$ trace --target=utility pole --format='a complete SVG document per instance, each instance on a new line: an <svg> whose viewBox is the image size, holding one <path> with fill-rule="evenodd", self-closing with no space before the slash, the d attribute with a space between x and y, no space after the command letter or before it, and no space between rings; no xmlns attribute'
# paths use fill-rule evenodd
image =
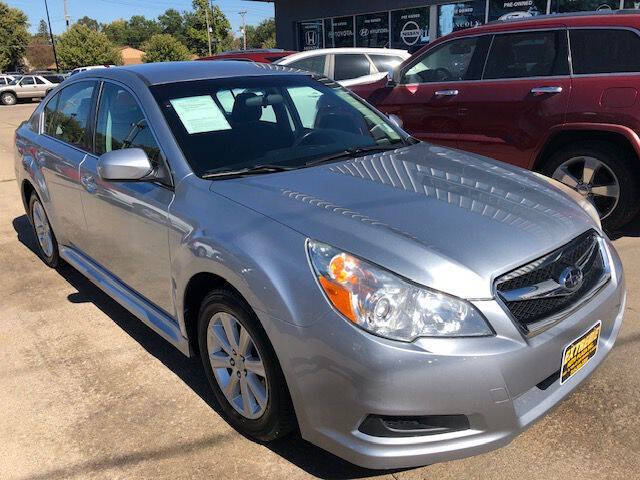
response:
<svg viewBox="0 0 640 480"><path fill-rule="evenodd" d="M209 21L208 9L209 11L208 4L205 8L206 26L207 30L208 48L208 52L210 57L212 55L211 40L211 31Z"/></svg>
<svg viewBox="0 0 640 480"><path fill-rule="evenodd" d="M242 18L242 24L243 44L243 50L247 50L247 44L246 27L245 16L248 12L245 10L239 12L239 14Z"/></svg>
<svg viewBox="0 0 640 480"><path fill-rule="evenodd" d="M54 39L52 32L50 19L48 5L47 0L44 0L47 17L48 24L51 41L52 45L54 58L56 66L56 71L59 72L59 66L58 62L56 49Z"/></svg>
<svg viewBox="0 0 640 480"><path fill-rule="evenodd" d="M70 26L70 18L68 14L68 7L67 0L64 0L64 16L66 28L66 30L68 30Z"/></svg>

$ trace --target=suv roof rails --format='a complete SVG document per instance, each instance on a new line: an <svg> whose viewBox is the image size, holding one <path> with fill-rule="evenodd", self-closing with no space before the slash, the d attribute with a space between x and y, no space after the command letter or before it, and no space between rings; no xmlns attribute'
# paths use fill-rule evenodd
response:
<svg viewBox="0 0 640 480"><path fill-rule="evenodd" d="M484 25L491 25L509 23L540 21L551 18L582 17L593 16L624 15L628 15L633 14L638 15L640 14L640 10L632 9L621 9L619 10L597 11L577 12L545 14L536 16L525 17L503 20L494 20L487 23Z"/></svg>

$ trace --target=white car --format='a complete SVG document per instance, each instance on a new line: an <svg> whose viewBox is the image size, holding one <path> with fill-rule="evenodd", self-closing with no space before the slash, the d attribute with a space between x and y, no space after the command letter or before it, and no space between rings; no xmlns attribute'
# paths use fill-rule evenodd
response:
<svg viewBox="0 0 640 480"><path fill-rule="evenodd" d="M13 105L17 103L18 99L33 98L43 98L62 81L61 76L54 74L48 75L25 75L19 78L16 78L5 85L0 84L0 104L5 105Z"/></svg>
<svg viewBox="0 0 640 480"><path fill-rule="evenodd" d="M301 52L283 58L274 63L281 65L321 74L336 81L346 87L362 83L369 83L383 77L411 55L403 50L375 48L329 48Z"/></svg>
<svg viewBox="0 0 640 480"><path fill-rule="evenodd" d="M15 78L14 76L10 75L0 75L0 86L3 86L8 84L12 82Z"/></svg>
<svg viewBox="0 0 640 480"><path fill-rule="evenodd" d="M92 66L78 67L70 72L70 76L84 71L101 68L106 68L115 67L115 65L94 65Z"/></svg>

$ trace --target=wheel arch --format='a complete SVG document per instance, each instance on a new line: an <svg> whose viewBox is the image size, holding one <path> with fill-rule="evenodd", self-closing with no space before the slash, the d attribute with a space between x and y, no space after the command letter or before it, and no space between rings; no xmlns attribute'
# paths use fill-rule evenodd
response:
<svg viewBox="0 0 640 480"><path fill-rule="evenodd" d="M627 127L619 125L597 124L567 124L551 132L539 150L531 169L535 171L540 171L548 159L557 151L573 143L588 141L597 141L610 143L625 149L628 153L636 158L640 158L640 138L637 133Z"/></svg>

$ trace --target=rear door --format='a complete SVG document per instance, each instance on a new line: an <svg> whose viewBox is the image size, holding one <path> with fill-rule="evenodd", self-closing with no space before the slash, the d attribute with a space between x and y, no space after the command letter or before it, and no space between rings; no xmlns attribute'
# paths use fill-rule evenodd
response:
<svg viewBox="0 0 640 480"><path fill-rule="evenodd" d="M530 167L540 142L545 138L551 128L564 122L571 90L571 79L569 73L567 31L563 28L494 34L485 68L482 81L471 83L460 90L458 112L460 123L460 134L458 138L460 148L524 167Z"/></svg>
<svg viewBox="0 0 640 480"><path fill-rule="evenodd" d="M640 81L640 37L636 29L609 27L605 28L578 28L569 30L573 72L573 87L567 115L567 123L615 123L629 127L640 133L640 117L638 113Z"/></svg>
<svg viewBox="0 0 640 480"><path fill-rule="evenodd" d="M403 121L403 128L419 139L447 146L456 147L461 129L459 113L461 96L475 80L480 80L491 36L470 36L447 41L428 50L414 61L404 67L400 73L398 85L380 89L369 96L368 100L386 113L398 115Z"/></svg>
<svg viewBox="0 0 640 480"><path fill-rule="evenodd" d="M40 97L44 97L50 85L42 79L36 76L34 78L36 85L35 91L37 96Z"/></svg>
<svg viewBox="0 0 640 480"><path fill-rule="evenodd" d="M36 158L41 167L52 203L54 227L61 243L76 246L85 227L84 216L81 203L81 186L79 172L79 168L89 149L89 118L96 85L95 81L79 81L71 84L49 99L44 110L44 132L39 138Z"/></svg>

